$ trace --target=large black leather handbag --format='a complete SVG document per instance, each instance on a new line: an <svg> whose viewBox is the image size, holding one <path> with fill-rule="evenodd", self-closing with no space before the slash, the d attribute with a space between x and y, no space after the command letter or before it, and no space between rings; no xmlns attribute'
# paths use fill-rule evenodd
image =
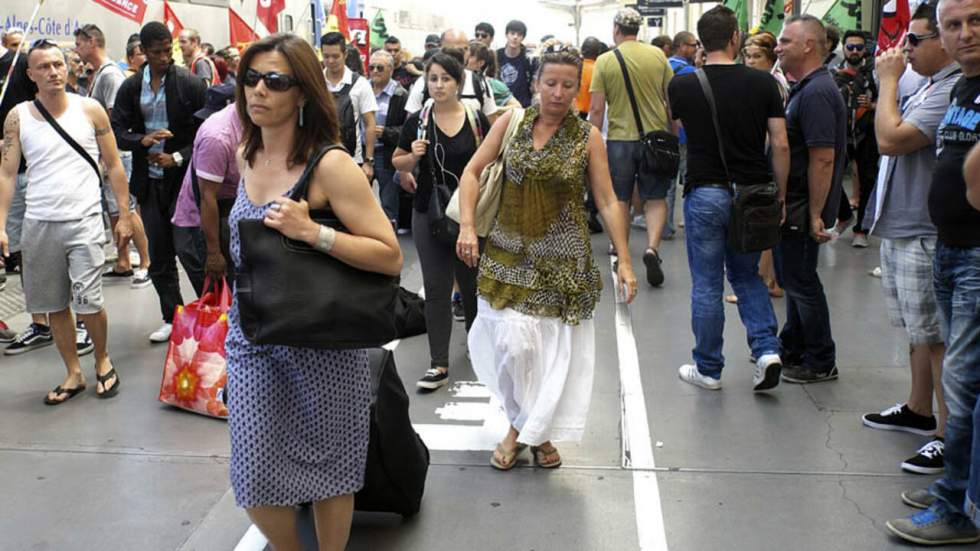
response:
<svg viewBox="0 0 980 551"><path fill-rule="evenodd" d="M266 227L261 219L239 220L241 267L236 279L236 293L242 331L247 339L256 344L282 345L323 349L350 349L378 347L396 338L395 308L399 289L399 278L355 268L329 255L317 251L304 242L289 239L275 229ZM291 196L296 201L306 198L312 171L325 153L341 146L333 145L319 151L311 157ZM315 222L345 231L344 227L330 210L316 210L309 213Z"/></svg>

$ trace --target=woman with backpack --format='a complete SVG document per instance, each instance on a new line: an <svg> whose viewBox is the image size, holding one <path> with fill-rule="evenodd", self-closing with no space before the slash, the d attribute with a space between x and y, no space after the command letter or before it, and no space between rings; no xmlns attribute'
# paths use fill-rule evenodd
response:
<svg viewBox="0 0 980 551"><path fill-rule="evenodd" d="M413 203L412 232L422 268L425 294L425 313L431 360L430 368L417 384L420 388L434 390L448 383L450 338L452 329L451 296L454 278L459 283L465 314L466 330L470 328L476 316L476 268L467 266L455 256L454 241L439 235L444 227L444 209L452 192L456 190L465 167L477 149L489 124L485 116L464 105L459 99L465 73L462 64L452 56L440 52L432 56L426 64L425 83L430 99L420 111L413 114L404 123L398 146L391 162L400 172L410 172L418 168L417 186Z"/></svg>

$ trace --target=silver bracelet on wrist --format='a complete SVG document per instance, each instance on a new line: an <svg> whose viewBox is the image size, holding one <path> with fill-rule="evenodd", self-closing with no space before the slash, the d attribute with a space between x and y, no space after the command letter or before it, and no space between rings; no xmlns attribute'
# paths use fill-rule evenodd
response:
<svg viewBox="0 0 980 551"><path fill-rule="evenodd" d="M332 249L334 245L336 237L336 229L324 225L320 225L318 234L314 249L323 253L329 253Z"/></svg>

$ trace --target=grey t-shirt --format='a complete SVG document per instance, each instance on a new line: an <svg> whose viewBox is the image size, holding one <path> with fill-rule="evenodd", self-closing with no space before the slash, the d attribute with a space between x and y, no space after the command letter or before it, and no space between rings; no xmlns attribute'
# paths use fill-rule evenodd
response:
<svg viewBox="0 0 980 551"><path fill-rule="evenodd" d="M126 78L123 72L115 62L107 61L97 70L90 97L100 102L107 111L113 108L116 98L117 92Z"/></svg>
<svg viewBox="0 0 980 551"><path fill-rule="evenodd" d="M937 231L926 208L933 171L936 161L935 136L949 106L951 92L960 75L959 66L954 63L940 71L911 94L903 96L900 104L903 121L912 125L930 139L930 145L912 153L895 157L883 156L879 171L878 184L869 203L874 210L867 215L873 220L872 233L879 237L889 239L905 239L937 235Z"/></svg>

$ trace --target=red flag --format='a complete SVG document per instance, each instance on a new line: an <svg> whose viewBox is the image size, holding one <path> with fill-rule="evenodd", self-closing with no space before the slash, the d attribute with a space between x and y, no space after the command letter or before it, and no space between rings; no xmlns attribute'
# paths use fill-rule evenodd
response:
<svg viewBox="0 0 980 551"><path fill-rule="evenodd" d="M167 2L165 0L164 5L164 22L171 34L173 39L176 39L184 27Z"/></svg>
<svg viewBox="0 0 980 551"><path fill-rule="evenodd" d="M138 23L142 23L147 6L145 0L93 0L98 4L103 6L117 14L132 20Z"/></svg>
<svg viewBox="0 0 980 551"><path fill-rule="evenodd" d="M257 17L271 34L278 31L278 16L285 6L285 0L257 0Z"/></svg>
<svg viewBox="0 0 980 551"><path fill-rule="evenodd" d="M229 27L229 32L230 42L241 50L242 44L247 44L259 40L259 36L254 31L234 10L228 7Z"/></svg>
<svg viewBox="0 0 980 551"><path fill-rule="evenodd" d="M910 10L908 0L889 0L883 7L880 29L878 37L878 42L877 53L880 54L888 49L901 45L907 32L910 22Z"/></svg>
<svg viewBox="0 0 980 551"><path fill-rule="evenodd" d="M347 5L346 0L334 0L330 16L335 19L336 30L349 39L350 37L350 33L347 12Z"/></svg>

